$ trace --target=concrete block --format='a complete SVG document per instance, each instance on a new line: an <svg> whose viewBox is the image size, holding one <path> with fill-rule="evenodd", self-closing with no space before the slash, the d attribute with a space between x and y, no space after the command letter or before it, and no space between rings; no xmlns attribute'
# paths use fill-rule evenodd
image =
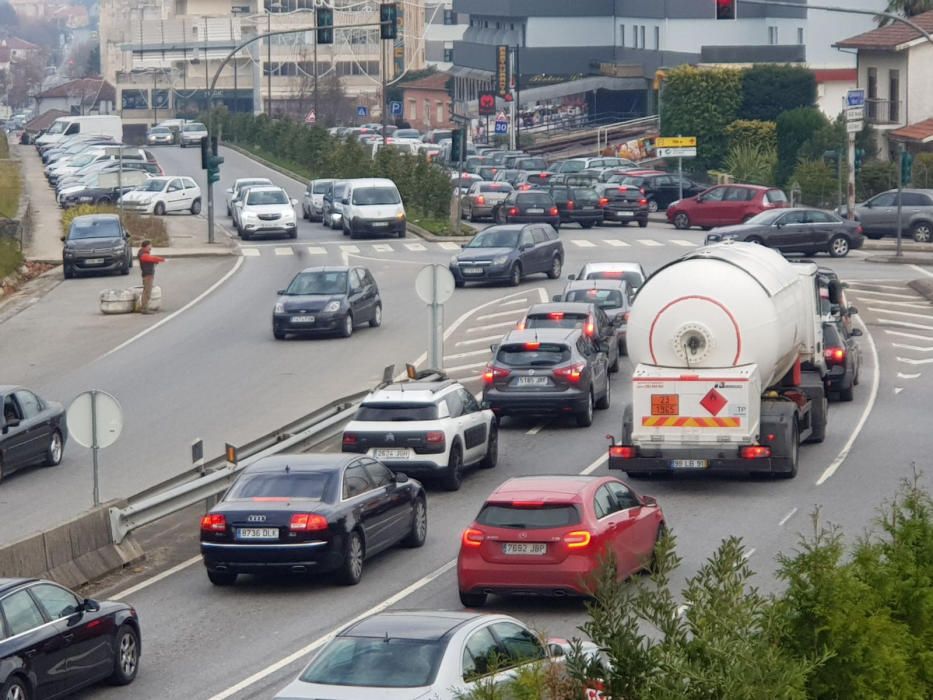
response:
<svg viewBox="0 0 933 700"><path fill-rule="evenodd" d="M933 301L933 280L929 279L917 279L919 280L914 280L908 283L908 286L929 301Z"/></svg>
<svg viewBox="0 0 933 700"><path fill-rule="evenodd" d="M70 588L76 588L88 582L80 567L74 561L69 562L43 573L41 577L50 579Z"/></svg>
<svg viewBox="0 0 933 700"><path fill-rule="evenodd" d="M45 553L46 553L46 569L50 571L55 569L73 560L74 556L71 533L69 525L63 525L51 529L43 533Z"/></svg>
<svg viewBox="0 0 933 700"><path fill-rule="evenodd" d="M99 507L65 524L71 535L73 557L77 557L86 552L97 550L111 543L111 538L108 512L104 507Z"/></svg>
<svg viewBox="0 0 933 700"><path fill-rule="evenodd" d="M32 577L39 576L48 569L44 536L40 533L7 545L0 547L0 577Z"/></svg>

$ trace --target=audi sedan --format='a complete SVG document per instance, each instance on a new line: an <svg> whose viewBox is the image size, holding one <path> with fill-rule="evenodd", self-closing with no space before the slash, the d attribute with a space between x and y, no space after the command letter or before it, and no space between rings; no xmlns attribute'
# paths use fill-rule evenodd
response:
<svg viewBox="0 0 933 700"><path fill-rule="evenodd" d="M201 518L200 549L210 582L219 586L233 585L239 574L285 573L302 574L333 572L343 585L355 585L361 580L365 560L400 543L410 548L423 546L427 532L426 494L421 484L401 473L393 474L386 466L370 458L356 455L312 454L275 455L261 459L246 467L219 503Z"/></svg>
<svg viewBox="0 0 933 700"><path fill-rule="evenodd" d="M67 696L105 680L114 685L129 685L137 675L141 651L139 619L135 609L123 603L78 598L75 593L51 581L26 578L0 578L0 697L4 700L42 700Z"/></svg>
<svg viewBox="0 0 933 700"><path fill-rule="evenodd" d="M823 251L833 257L845 257L850 250L862 248L865 238L860 223L843 219L836 214L816 209L796 208L786 208L765 211L751 218L743 224L715 228L706 236L705 243L709 244L733 240L754 243L773 248L782 253L800 253L811 256Z"/></svg>
<svg viewBox="0 0 933 700"><path fill-rule="evenodd" d="M64 408L60 403L47 401L25 388L13 386L0 386L0 403L2 410L0 417L0 480L16 471L33 465L56 466L61 462L67 434Z"/></svg>
<svg viewBox="0 0 933 700"><path fill-rule="evenodd" d="M593 579L608 554L614 556L617 575L621 580L651 566L656 545L666 531L664 514L653 497L641 496L618 478L605 476L528 476L509 479L491 494L470 526L463 532L457 566L458 584L461 602L468 607L482 607L489 595L592 596Z"/></svg>

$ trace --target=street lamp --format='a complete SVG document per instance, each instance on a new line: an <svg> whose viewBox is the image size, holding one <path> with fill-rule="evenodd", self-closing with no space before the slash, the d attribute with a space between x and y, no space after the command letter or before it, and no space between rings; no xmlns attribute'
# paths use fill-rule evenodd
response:
<svg viewBox="0 0 933 700"><path fill-rule="evenodd" d="M271 61L272 37L267 38L267 60L266 64L267 76L267 105L266 114L270 119L272 116L272 66ZM267 12L267 32L271 33L271 14L273 10L280 11L283 7L281 3L273 2L268 5Z"/></svg>

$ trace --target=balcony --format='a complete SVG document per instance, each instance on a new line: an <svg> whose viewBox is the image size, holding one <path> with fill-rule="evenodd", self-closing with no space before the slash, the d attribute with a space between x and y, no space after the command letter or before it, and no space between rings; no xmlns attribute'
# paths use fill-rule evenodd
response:
<svg viewBox="0 0 933 700"><path fill-rule="evenodd" d="M867 121L872 124L877 125L897 125L903 122L902 116L901 101L886 99L875 99L871 98L865 100L865 112Z"/></svg>

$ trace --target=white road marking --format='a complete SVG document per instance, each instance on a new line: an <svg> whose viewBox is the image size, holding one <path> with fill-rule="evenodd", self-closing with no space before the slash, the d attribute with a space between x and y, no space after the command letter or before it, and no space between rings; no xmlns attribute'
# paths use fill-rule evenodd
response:
<svg viewBox="0 0 933 700"><path fill-rule="evenodd" d="M184 561L179 564L159 573L132 586L122 591L112 594L111 598L114 600L122 600L174 574L202 561L202 556L199 554Z"/></svg>
<svg viewBox="0 0 933 700"><path fill-rule="evenodd" d="M933 331L933 326L929 325L919 324L909 322L895 319L879 319L877 324L884 325L889 325L910 328L920 330L929 330Z"/></svg>
<svg viewBox="0 0 933 700"><path fill-rule="evenodd" d="M892 347L895 348L921 352L929 352L933 351L933 346L927 347L918 346L902 344L892 343Z"/></svg>
<svg viewBox="0 0 933 700"><path fill-rule="evenodd" d="M242 256L253 257L261 255L261 251L255 247L241 247L240 250Z"/></svg>
<svg viewBox="0 0 933 700"><path fill-rule="evenodd" d="M239 270L243 263L243 257L238 256L233 267L218 280L199 295L177 310L102 355L96 359L100 360L126 347L162 326L197 304L212 293L235 274Z"/></svg>
<svg viewBox="0 0 933 700"><path fill-rule="evenodd" d="M917 360L909 358L900 357L896 357L897 361L916 366L919 365L924 365L933 363L933 358L917 359Z"/></svg>
<svg viewBox="0 0 933 700"><path fill-rule="evenodd" d="M461 359L466 357L484 354L488 354L488 348L483 350L470 351L449 355L445 355L443 359L446 360L450 360Z"/></svg>
<svg viewBox="0 0 933 700"><path fill-rule="evenodd" d="M670 243L680 246L685 247L697 247L698 244L685 240L679 239L670 239Z"/></svg>
<svg viewBox="0 0 933 700"><path fill-rule="evenodd" d="M326 249L322 247L314 246L308 246L306 249L307 253L311 255L326 255Z"/></svg>
<svg viewBox="0 0 933 700"><path fill-rule="evenodd" d="M549 297L546 289L540 286L537 290L539 294L539 298L541 303L547 303L550 301L550 297Z"/></svg>
<svg viewBox="0 0 933 700"><path fill-rule="evenodd" d="M875 296L890 297L902 299L916 299L918 298L916 294L908 294L888 292L882 292L869 290L855 289L851 293L857 298L863 298L869 296ZM874 301L880 302L884 300L874 300L866 298L865 301L876 302Z"/></svg>
<svg viewBox="0 0 933 700"><path fill-rule="evenodd" d="M782 527L798 512L798 508L795 507L787 513L779 522L779 526Z"/></svg>
<svg viewBox="0 0 933 700"><path fill-rule="evenodd" d="M466 365L462 365L453 367L445 367L444 369L445 373L450 374L450 373L468 370L472 370L486 367L487 363L482 361L481 363L475 363Z"/></svg>
<svg viewBox="0 0 933 700"><path fill-rule="evenodd" d="M923 375L921 373L909 374L898 372L897 374L897 378L902 379L914 379L918 378Z"/></svg>
<svg viewBox="0 0 933 700"><path fill-rule="evenodd" d="M867 339L873 360L874 372L868 401L858 421L849 438L834 460L830 464L816 482L817 486L822 485L834 474L846 459L852 447L859 436L870 415L876 401L880 384L880 363L876 343L866 324L858 317L857 323L862 327L863 337Z"/></svg>
<svg viewBox="0 0 933 700"><path fill-rule="evenodd" d="M883 313L899 316L905 316L933 320L933 314L926 314L893 310L894 309L885 309L874 307L869 307L869 310L874 312Z"/></svg>
<svg viewBox="0 0 933 700"><path fill-rule="evenodd" d="M360 252L359 246L354 245L340 245L340 250L344 253L356 254Z"/></svg>
<svg viewBox="0 0 933 700"><path fill-rule="evenodd" d="M427 575L350 620L336 627L331 631L302 648L257 672L240 682L213 696L208 700L224 700L228 698L301 659L330 641L342 629L372 615L383 611L429 584L456 566L456 558L448 561Z"/></svg>
<svg viewBox="0 0 933 700"><path fill-rule="evenodd" d="M515 305L513 304L525 303L528 301L527 297L523 297L519 299L514 299L507 301L502 301L500 305L502 306ZM494 303L499 300L495 300ZM483 307L478 307L481 308Z"/></svg>
<svg viewBox="0 0 933 700"><path fill-rule="evenodd" d="M656 247L663 246L664 244L655 240L651 239L638 239L639 243L645 246L652 247Z"/></svg>
<svg viewBox="0 0 933 700"><path fill-rule="evenodd" d="M453 251L460 250L461 246L457 243L447 241L449 242L439 242L438 247L444 250Z"/></svg>
<svg viewBox="0 0 933 700"><path fill-rule="evenodd" d="M592 473L608 461L608 448L603 454L588 466L579 473L582 475L588 475Z"/></svg>
<svg viewBox="0 0 933 700"><path fill-rule="evenodd" d="M483 343L488 343L494 341L501 340L503 334L496 334L498 335L488 336L478 338L460 341L456 342L454 346L473 345Z"/></svg>
<svg viewBox="0 0 933 700"><path fill-rule="evenodd" d="M274 247L274 254L277 256L290 256L294 254L293 248L289 247Z"/></svg>
<svg viewBox="0 0 933 700"><path fill-rule="evenodd" d="M423 244L419 243L406 243L405 246L408 250L418 252L427 250Z"/></svg>
<svg viewBox="0 0 933 700"><path fill-rule="evenodd" d="M748 549L743 555L743 559L747 560L749 559L755 554L756 550L755 548L750 548L752 549Z"/></svg>
<svg viewBox="0 0 933 700"><path fill-rule="evenodd" d="M929 277L933 277L933 272L931 272L922 267L915 265L909 265L909 267L922 274Z"/></svg>
<svg viewBox="0 0 933 700"><path fill-rule="evenodd" d="M873 304L882 305L886 307L924 309L931 309L930 303L923 301L917 301L915 296L913 301L898 301L883 299L865 299L859 300Z"/></svg>
<svg viewBox="0 0 933 700"><path fill-rule="evenodd" d="M549 421L545 421L533 427L526 432L527 435L536 435L548 425Z"/></svg>
<svg viewBox="0 0 933 700"><path fill-rule="evenodd" d="M852 281L847 283L849 283L851 288L857 288L852 291L862 291L864 290L858 290L857 287L864 287L897 290L901 292L905 290L905 285L891 285L879 284L868 281ZM866 289L865 291L871 291L871 289Z"/></svg>
<svg viewBox="0 0 933 700"><path fill-rule="evenodd" d="M515 318L517 314L522 313L527 310L526 308L524 311L514 310L483 315L476 317L476 320L480 321L503 317L508 316Z"/></svg>
<svg viewBox="0 0 933 700"><path fill-rule="evenodd" d="M903 337L918 340L933 340L933 337L922 335L908 333L899 331L889 330L885 330L884 332L889 335L893 335L899 337Z"/></svg>
<svg viewBox="0 0 933 700"><path fill-rule="evenodd" d="M394 248L388 244L373 244L374 250L378 252L387 253L394 252Z"/></svg>
<svg viewBox="0 0 933 700"><path fill-rule="evenodd" d="M569 241L578 247L585 248L589 248L596 247L595 243L591 241L587 240L578 240L574 239Z"/></svg>
<svg viewBox="0 0 933 700"><path fill-rule="evenodd" d="M499 328L511 327L516 325L516 322L512 321L507 321L505 322L501 322L483 325L467 329L464 333L468 334L482 332L490 329Z"/></svg>
<svg viewBox="0 0 933 700"><path fill-rule="evenodd" d="M613 247L630 247L630 243L621 240L615 239L605 239L604 242L609 245Z"/></svg>
<svg viewBox="0 0 933 700"><path fill-rule="evenodd" d="M894 391L895 395L897 395L903 391L903 388L901 387L894 387Z"/></svg>

